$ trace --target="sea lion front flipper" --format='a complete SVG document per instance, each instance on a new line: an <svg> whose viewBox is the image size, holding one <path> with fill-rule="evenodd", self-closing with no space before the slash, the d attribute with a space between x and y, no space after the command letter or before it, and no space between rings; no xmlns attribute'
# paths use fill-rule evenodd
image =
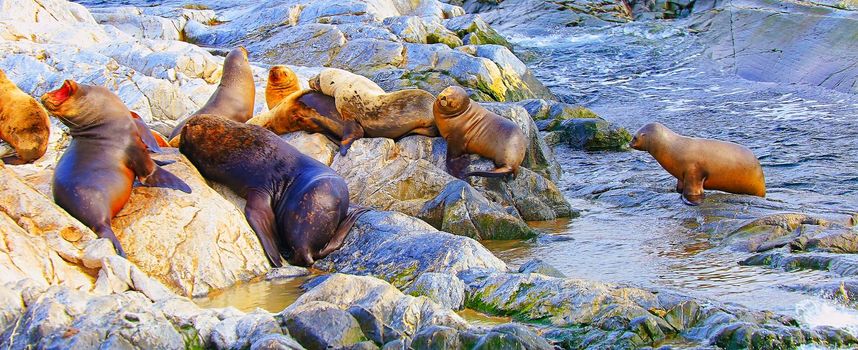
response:
<svg viewBox="0 0 858 350"><path fill-rule="evenodd" d="M340 153L343 157L347 152L353 142L363 137L364 133L362 126L352 119L344 119L343 136L340 149Z"/></svg>
<svg viewBox="0 0 858 350"><path fill-rule="evenodd" d="M137 129L142 142L143 142L149 151L153 153L162 153L161 147L152 132L148 126L135 112L131 112L131 115Z"/></svg>
<svg viewBox="0 0 858 350"><path fill-rule="evenodd" d="M141 182L144 186L151 187L167 188L181 191L185 193L191 193L192 191L188 184L170 172L158 166L156 166L152 174L143 179Z"/></svg>
<svg viewBox="0 0 858 350"><path fill-rule="evenodd" d="M684 187L683 182L681 179L677 179L677 183L675 189L677 193L683 193L683 189Z"/></svg>
<svg viewBox="0 0 858 350"><path fill-rule="evenodd" d="M512 168L508 166L504 166L495 169L491 171L477 171L466 173L463 177L477 176L491 178L509 177L514 175Z"/></svg>
<svg viewBox="0 0 858 350"><path fill-rule="evenodd" d="M683 185L682 199L685 204L695 206L702 204L704 196L703 184L705 180L698 171L691 170L686 172L682 181Z"/></svg>
<svg viewBox="0 0 858 350"><path fill-rule="evenodd" d="M356 207L356 209L352 210L339 224L335 233L331 240L321 251L319 255L321 256L325 256L342 247L347 236L357 219L364 213L370 210L370 208L364 207Z"/></svg>
<svg viewBox="0 0 858 350"><path fill-rule="evenodd" d="M252 190L248 190L245 211L246 218L249 224L256 234L271 264L277 267L282 267L282 261L276 241L274 229L275 225L275 219L271 203L271 196L263 192Z"/></svg>

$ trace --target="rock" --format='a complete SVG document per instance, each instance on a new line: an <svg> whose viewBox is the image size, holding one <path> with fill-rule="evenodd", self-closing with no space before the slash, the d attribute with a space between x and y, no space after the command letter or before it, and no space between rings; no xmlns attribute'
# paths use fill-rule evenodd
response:
<svg viewBox="0 0 858 350"><path fill-rule="evenodd" d="M385 212L371 211L362 215L350 232L342 248L316 263L314 267L325 271L377 276L397 286L405 286L424 272L434 272L456 274L467 269L476 268L505 271L507 266L477 242L471 239L439 231L422 221L396 212Z"/></svg>
<svg viewBox="0 0 858 350"><path fill-rule="evenodd" d="M462 349L466 348L461 341L458 330L453 328L440 326L431 326L423 329L415 335L410 347L416 350L422 350L437 349L441 350L450 349Z"/></svg>
<svg viewBox="0 0 858 350"><path fill-rule="evenodd" d="M259 310L259 311L240 316L228 318L224 320L215 326L210 335L211 343L216 349L245 349L263 339L270 339L271 336L278 337L276 341L279 345L279 337L283 335L280 324L270 313ZM292 344L286 343L287 347Z"/></svg>
<svg viewBox="0 0 858 350"><path fill-rule="evenodd" d="M417 278L404 292L414 296L424 296L444 307L456 310L460 310L464 307L465 289L465 284L454 275L438 273L424 273Z"/></svg>
<svg viewBox="0 0 858 350"><path fill-rule="evenodd" d="M329 165L332 163L334 156L338 151L338 147L330 140L322 134L316 133L309 133L302 131L281 135L281 137L304 154L324 164Z"/></svg>
<svg viewBox="0 0 858 350"><path fill-rule="evenodd" d="M489 200L507 207L514 207L525 221L533 221L552 220L558 218L572 217L573 213L571 207L554 183L526 168L520 168L517 177L508 181L501 179L477 178L471 180L474 187L483 192ZM482 164L483 168L487 164Z"/></svg>
<svg viewBox="0 0 858 350"><path fill-rule="evenodd" d="M347 350L378 350L379 348L376 344L370 341L365 341L358 343L345 348Z"/></svg>
<svg viewBox="0 0 858 350"><path fill-rule="evenodd" d="M493 327L491 331L480 339L473 349L479 349L483 350L494 349L525 349L529 350L534 349L549 350L554 349L547 341L522 325L514 324L510 323Z"/></svg>
<svg viewBox="0 0 858 350"><path fill-rule="evenodd" d="M302 350L306 349L289 336L273 334L265 336L256 340L250 348L250 350Z"/></svg>
<svg viewBox="0 0 858 350"><path fill-rule="evenodd" d="M501 45L511 49L512 46L505 38L492 28L478 15L465 15L450 19L445 21L446 28L454 32L465 40L462 41L468 45L479 45L492 44Z"/></svg>
<svg viewBox="0 0 858 350"><path fill-rule="evenodd" d="M341 310L357 306L368 311L384 325L383 344L405 336L411 337L422 329L436 325L460 329L467 329L467 323L454 312L435 303L424 297L413 297L404 294L388 283L370 276L356 276L340 274L333 274L298 298L295 303L281 313L287 320L294 315L306 313L302 310L322 308L333 310ZM293 332L290 325L290 333L300 341L300 337ZM341 311L350 318L349 313Z"/></svg>
<svg viewBox="0 0 858 350"><path fill-rule="evenodd" d="M449 183L436 198L426 203L416 216L438 229L447 232L480 240L528 239L538 234L528 227L524 221L516 215L512 215L496 204L488 201L485 197L465 182L460 180L456 180Z"/></svg>
<svg viewBox="0 0 858 350"><path fill-rule="evenodd" d="M552 277L563 278L567 277L563 273L548 263L542 260L537 258L529 261L520 266L518 272L526 274L531 273L536 273Z"/></svg>
<svg viewBox="0 0 858 350"><path fill-rule="evenodd" d="M858 275L858 258L851 255L840 255L821 253L814 253L792 254L773 251L764 253L756 254L740 262L739 265L752 266L764 266L790 271L802 269L809 269L823 271L829 271L840 276L854 276Z"/></svg>
<svg viewBox="0 0 858 350"><path fill-rule="evenodd" d="M360 342L364 337L357 321L348 313L331 304L319 301L305 303L297 307L290 307L286 319L286 326L293 337L310 350L346 347Z"/></svg>
<svg viewBox="0 0 858 350"><path fill-rule="evenodd" d="M514 104L482 103L481 105L487 109L516 123L521 129L530 141L522 165L527 168L547 178L552 181L559 181L562 174L562 170L554 155L553 151L539 134L539 130L527 111L523 108Z"/></svg>
<svg viewBox="0 0 858 350"><path fill-rule="evenodd" d="M403 47L401 43L372 39L355 39L347 42L330 64L331 67L344 69L361 74L369 74L382 69L397 67L403 62Z"/></svg>
<svg viewBox="0 0 858 350"><path fill-rule="evenodd" d="M94 11L93 16L98 23L105 25L111 25L139 39L149 39L180 40L182 37L182 28L184 25L184 21L170 20L159 16L145 15L138 9L133 7L127 7L122 11L112 12Z"/></svg>
<svg viewBox="0 0 858 350"><path fill-rule="evenodd" d="M570 119L562 122L556 129L561 130L560 139L575 149L581 149L591 151L612 150L619 151L628 149L628 144L631 140L631 134L624 128L616 126L602 119L590 118L582 119Z"/></svg>
<svg viewBox="0 0 858 350"><path fill-rule="evenodd" d="M514 29L518 32L534 37L556 34L556 28L584 26L589 27L598 27L609 26L628 21L628 16L622 8L616 2L609 0L574 0L559 2L554 2L538 0L506 0L494 2L487 2L479 0L465 0L464 7L471 13L478 11L480 16L493 27L502 31Z"/></svg>
<svg viewBox="0 0 858 350"><path fill-rule="evenodd" d="M297 277L306 276L310 274L309 270L307 268L296 266L287 265L279 268L274 268L268 271L265 277L265 280L273 280L293 278Z"/></svg>
<svg viewBox="0 0 858 350"><path fill-rule="evenodd" d="M332 25L314 23L282 28L275 34L263 41L247 43L247 48L251 55L252 60L257 60L271 64L285 64L303 66L329 66L342 47L346 46L346 41L342 32Z"/></svg>

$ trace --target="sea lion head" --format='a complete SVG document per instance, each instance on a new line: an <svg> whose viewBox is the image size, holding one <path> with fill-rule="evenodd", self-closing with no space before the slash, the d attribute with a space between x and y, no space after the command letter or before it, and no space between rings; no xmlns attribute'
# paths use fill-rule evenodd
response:
<svg viewBox="0 0 858 350"><path fill-rule="evenodd" d="M320 86L320 82L321 78L319 73L308 80L308 84L311 90L321 91Z"/></svg>
<svg viewBox="0 0 858 350"><path fill-rule="evenodd" d="M298 86L298 80L296 74L292 70L285 66L279 65L270 68L269 73L268 80L268 84L272 86L283 87Z"/></svg>
<svg viewBox="0 0 858 350"><path fill-rule="evenodd" d="M442 116L449 117L453 117L458 116L469 108L471 101L467 93L463 88L456 86L450 86L441 92L436 99L434 107Z"/></svg>
<svg viewBox="0 0 858 350"><path fill-rule="evenodd" d="M635 150L648 151L653 141L662 137L667 129L663 124L656 122L645 125L638 130L628 145Z"/></svg>
<svg viewBox="0 0 858 350"><path fill-rule="evenodd" d="M248 81L253 82L253 76L249 61L248 51L242 47L237 47L229 52L224 61L223 70L223 74L221 80L221 85L232 84L235 82Z"/></svg>
<svg viewBox="0 0 858 350"><path fill-rule="evenodd" d="M48 112L56 117L73 131L85 129L114 120L130 120L131 113L117 96L104 87L79 84L72 80L65 80L62 86L41 96L41 100Z"/></svg>

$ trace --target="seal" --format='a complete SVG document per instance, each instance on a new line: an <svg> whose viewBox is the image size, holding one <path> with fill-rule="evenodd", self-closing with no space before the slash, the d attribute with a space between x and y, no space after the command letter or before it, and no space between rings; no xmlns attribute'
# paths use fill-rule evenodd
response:
<svg viewBox="0 0 858 350"><path fill-rule="evenodd" d="M226 185L247 200L245 210L246 219L257 235L270 262L275 266L282 266L281 256L285 258L291 265L309 266L342 246L345 238L356 220L366 209L359 209L349 213L349 193L345 180L327 166L303 154L276 135L258 126L239 123L212 115L198 115L189 120L180 137L180 150L206 178Z"/></svg>
<svg viewBox="0 0 858 350"><path fill-rule="evenodd" d="M296 74L286 66L278 65L270 68L265 91L266 103L268 108L271 109L275 108L285 97L302 90Z"/></svg>
<svg viewBox="0 0 858 350"><path fill-rule="evenodd" d="M310 88L335 98L336 108L345 122L342 143L341 154L345 154L351 143L365 135L369 137L381 137L397 139L410 134L415 134L433 137L439 135L432 113L432 106L435 100L431 93L417 89L410 89L387 93L375 83L365 77L335 68L326 68L309 81ZM349 124L352 120L356 121L358 128Z"/></svg>
<svg viewBox="0 0 858 350"><path fill-rule="evenodd" d="M131 111L131 116L138 130L140 137L149 150L154 153L161 153L160 147L169 147L169 144L161 134L155 131L150 129L140 116L135 112Z"/></svg>
<svg viewBox="0 0 858 350"><path fill-rule="evenodd" d="M2 159L5 164L16 165L30 163L42 157L46 152L49 140L50 124L47 113L43 107L32 97L18 88L15 83L9 80L4 72L0 69L0 139L8 143L11 148L11 152L4 152Z"/></svg>
<svg viewBox="0 0 858 350"><path fill-rule="evenodd" d="M255 98L255 85L252 71L250 67L247 50L241 46L230 51L224 61L223 72L219 86L204 106L187 118L178 123L170 135L171 140L179 135L182 127L191 116L202 114L212 114L243 123L252 118Z"/></svg>
<svg viewBox="0 0 858 350"><path fill-rule="evenodd" d="M662 167L677 179L676 191L682 194L683 201L689 205L698 205L702 203L705 189L765 197L766 190L764 174L760 163L750 149L738 144L724 141L686 137L676 133L660 123L650 123L638 130L630 143L630 147L650 153Z"/></svg>
<svg viewBox="0 0 858 350"><path fill-rule="evenodd" d="M54 201L71 215L96 232L99 237L110 239L119 255L126 256L111 227L111 219L122 209L129 199L135 177L143 186L170 188L190 193L191 189L185 182L159 166L169 163L152 161L140 135L139 126L133 120L131 113L118 97L105 88L80 84L67 79L61 87L42 96L41 100L48 111L68 127L72 140L56 165L53 180L53 191Z"/></svg>
<svg viewBox="0 0 858 350"><path fill-rule="evenodd" d="M446 164L451 174L459 178L471 176L498 177L517 174L526 152L528 141L519 126L514 122L489 111L469 98L465 90L459 87L448 87L440 93L433 106L433 113L438 130L447 142ZM487 172L478 171L462 174L469 164L468 154L476 154L492 160L497 168Z"/></svg>
<svg viewBox="0 0 858 350"><path fill-rule="evenodd" d="M333 97L311 90L304 90L295 92L281 100L273 109L259 114L246 123L261 126L279 135L302 130L307 132L322 133L340 146L344 135L345 122L336 109Z"/></svg>

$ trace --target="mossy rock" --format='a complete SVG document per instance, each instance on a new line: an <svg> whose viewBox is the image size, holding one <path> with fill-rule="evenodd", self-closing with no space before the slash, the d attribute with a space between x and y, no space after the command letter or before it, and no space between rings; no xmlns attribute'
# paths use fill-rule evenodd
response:
<svg viewBox="0 0 858 350"><path fill-rule="evenodd" d="M445 26L450 30L456 33L463 41L466 45L475 45L492 44L505 46L510 49L513 47L509 41L492 28L478 15L466 15L453 18L446 21Z"/></svg>
<svg viewBox="0 0 858 350"><path fill-rule="evenodd" d="M621 151L628 150L628 144L631 140L632 136L625 128L618 127L600 118L586 118L584 119L572 119L563 121L556 129L562 132L563 140L573 148L591 151L602 151L606 150L615 151Z"/></svg>

